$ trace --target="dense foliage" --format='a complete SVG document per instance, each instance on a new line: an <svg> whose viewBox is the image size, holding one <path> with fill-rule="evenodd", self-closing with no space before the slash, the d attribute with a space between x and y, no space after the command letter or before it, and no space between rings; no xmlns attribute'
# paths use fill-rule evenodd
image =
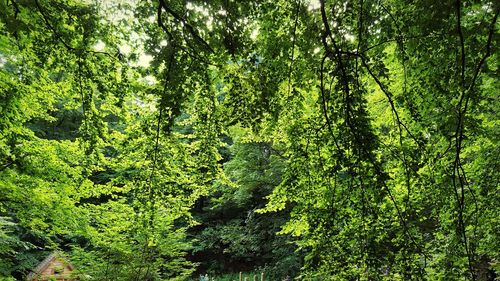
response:
<svg viewBox="0 0 500 281"><path fill-rule="evenodd" d="M167 0L144 1L0 0L0 277L21 280L52 250L66 251L82 280L185 280L206 272L217 274L242 271L264 271L273 281L289 277L304 280L495 280L500 276L499 103L498 1L314 0L237 1Z"/></svg>

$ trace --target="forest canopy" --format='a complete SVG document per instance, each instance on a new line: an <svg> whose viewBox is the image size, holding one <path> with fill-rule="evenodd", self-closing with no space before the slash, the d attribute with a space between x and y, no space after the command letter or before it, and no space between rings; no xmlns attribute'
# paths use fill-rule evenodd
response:
<svg viewBox="0 0 500 281"><path fill-rule="evenodd" d="M0 280L23 280L49 254L58 250L70 259L80 280L199 280L199 273L225 277L237 272L264 273L268 280L495 280L500 278L500 179L499 61L498 1L370 0L209 0L154 0L150 1L70 0L0 0Z"/></svg>

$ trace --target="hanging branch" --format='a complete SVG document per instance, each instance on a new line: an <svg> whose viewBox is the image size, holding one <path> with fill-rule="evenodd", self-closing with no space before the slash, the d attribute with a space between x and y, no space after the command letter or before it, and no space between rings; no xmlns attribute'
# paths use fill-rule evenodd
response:
<svg viewBox="0 0 500 281"><path fill-rule="evenodd" d="M362 250L365 255L368 254L367 248L368 240L368 232L366 228L366 204L369 208L369 201L366 197L365 185L363 181L363 177L358 177L358 178L362 194L361 203L362 201L362 229L364 242L362 248ZM358 42L356 50L359 50L361 46L361 42L363 41L363 0L359 0L359 8L358 31ZM361 174L361 167L360 163L362 156L362 149L358 147L356 150L357 154L356 164L358 172L356 173ZM359 76L358 59L356 58L355 70L356 84L357 91L360 92L361 87L360 86ZM363 258L363 263L366 268L366 260L367 259ZM366 272L366 278L368 278L368 272Z"/></svg>
<svg viewBox="0 0 500 281"><path fill-rule="evenodd" d="M51 30L58 41L63 44L64 47L68 50L72 51L76 51L77 49L72 47L66 42L64 40L57 30L54 27L51 23L47 15L46 15L39 2L39 0L35 0L35 4L36 4L38 10L42 16L42 17L45 22L47 27Z"/></svg>
<svg viewBox="0 0 500 281"><path fill-rule="evenodd" d="M395 117L399 127L400 125L419 147L420 149L425 150L425 146L423 148L418 140L409 129L404 122L402 122L392 97L393 95L375 74L368 63L368 59L362 52L358 52L340 51L340 54L349 56L358 57L360 58L363 65L366 69L368 73L376 83L381 91L383 92L387 99L391 108L391 110L395 116Z"/></svg>
<svg viewBox="0 0 500 281"><path fill-rule="evenodd" d="M12 6L14 10L14 19L17 20L18 16L18 15L20 12L19 4L14 0L11 0ZM18 34L17 30L14 30L13 35L16 40L19 40L18 35ZM8 0L7 0L7 6L9 2Z"/></svg>
<svg viewBox="0 0 500 281"><path fill-rule="evenodd" d="M465 42L461 24L461 1L457 0L455 4L457 21L457 33L459 38L461 59L460 62L460 99L458 105L458 109L457 126L455 136L455 159L453 163L453 172L452 181L457 202L458 208L458 224L461 234L468 261L468 265L472 280L476 280L476 275L472 263L474 253L469 244L466 229L464 217L465 201L465 186L467 186L475 201L475 196L472 190L468 186L465 172L461 160L461 154L465 129L464 120L472 92L482 67L486 60L491 54L492 38L495 30L495 26L500 9L496 11L489 28L487 43L485 48L486 52L481 58L474 72L470 85L467 88L465 79L466 65ZM457 189L457 176L460 189L460 195ZM477 212L477 201L476 204L476 214Z"/></svg>
<svg viewBox="0 0 500 281"><path fill-rule="evenodd" d="M157 21L158 27L159 25L166 34L167 34L169 41L171 41L173 40L173 36L169 29L166 27L163 21L162 16L162 6L160 5L158 5L157 10Z"/></svg>
<svg viewBox="0 0 500 281"><path fill-rule="evenodd" d="M348 77L342 57L343 54L358 56L360 57L365 67L368 67L366 60L360 53L356 53L341 51L333 37L333 33L331 31L326 13L324 0L320 0L320 8L323 25L325 29L322 36L322 42L325 49L325 56L335 60L340 69L340 76L347 99L347 105L349 105L349 97L350 93ZM370 163L373 165L376 174L383 186L387 191L390 199L395 207L402 227L405 233L415 246L419 252L425 256L427 255L411 234L408 227L401 210L396 201L390 189L387 185L385 179L387 176L382 170L379 163L374 159L372 155L363 144L362 137L358 134L357 130L350 121L349 115L350 111L348 107L347 110L346 121L355 139L366 154ZM372 76L389 100L392 109L395 111L394 103L392 97L388 91L386 91L379 79L370 71ZM332 53L326 38L330 39L334 53ZM397 120L402 123L397 114ZM409 134L411 134L408 129Z"/></svg>
<svg viewBox="0 0 500 281"><path fill-rule="evenodd" d="M469 270L473 281L476 279L472 263L472 258L469 249L467 234L466 232L464 218L465 198L464 183L463 178L460 174L459 166L461 165L460 155L462 146L463 126L463 116L462 105L465 95L465 67L466 67L464 38L461 26L461 1L457 0L455 4L456 5L457 27L457 31L460 43L461 64L460 71L460 87L461 95L458 107L459 107L457 127L455 136L456 140L455 144L456 148L455 159L453 165L453 174L452 178L453 188L456 197L458 208L458 228L462 237L463 243L467 257ZM458 193L456 179L457 175L459 179L460 189L460 194Z"/></svg>
<svg viewBox="0 0 500 281"><path fill-rule="evenodd" d="M329 38L333 46L334 56L341 71L341 78L343 83L344 91L347 97L349 97L349 84L347 75L343 61L341 52L334 38L333 39L333 34L330 28L327 17L325 9L325 5L324 0L320 0L320 5L322 21L325 28L322 38L322 42L325 49L326 55L332 55L330 49L327 42L327 38Z"/></svg>
<svg viewBox="0 0 500 281"><path fill-rule="evenodd" d="M411 182L410 169L408 163L407 157L403 147L403 136L402 123L399 117L393 102L390 97L387 93L385 93L388 98L391 105L391 108L397 120L397 124L399 136L399 143L401 148L401 152L403 157L403 163L405 172L407 191L407 204L411 204ZM387 13L393 22L398 32L396 39L396 41L401 52L401 62L403 69L403 74L404 78L403 85L403 97L406 97L407 83L407 73L405 59L405 53L404 42L402 38L402 32L398 25L398 22L392 13L381 3L379 3L380 7ZM416 138L413 137L416 143L421 149L425 153L425 147L420 145ZM371 76L374 77L373 72L369 71ZM381 83L377 82L377 83L382 90ZM404 128L409 132L408 128ZM365 65L366 68L366 62Z"/></svg>
<svg viewBox="0 0 500 281"><path fill-rule="evenodd" d="M485 62L487 58L491 56L492 41L495 30L496 23L500 12L500 7L495 13L493 18L490 24L489 29L487 42L485 47L486 51L485 53L478 64L474 72L473 78L467 90L469 92L474 88L476 81L479 75L483 65Z"/></svg>
<svg viewBox="0 0 500 281"><path fill-rule="evenodd" d="M172 33L167 27L164 22L162 16L162 10L163 10L161 5L158 5L157 10L157 23L158 25L167 35L169 43L173 43L174 41L174 37ZM176 44L176 48L177 47L183 51L190 57L194 60L196 60L208 65L214 66L218 66L214 64L197 55L196 56L196 52L188 43L187 45L191 50L191 51L186 48L182 45Z"/></svg>
<svg viewBox="0 0 500 281"><path fill-rule="evenodd" d="M153 182L154 176L156 172L157 167L158 155L160 148L161 127L161 123L163 119L164 107L160 104L159 108L159 112L156 124L155 139L154 149L151 167L151 172L148 179L147 184L147 190L148 198L150 205L150 215L148 224L154 234L154 223L156 211L155 197L155 193L153 189ZM167 91L170 78L170 74L172 70L176 52L177 45L173 45L169 60L165 74L165 79L163 91L163 95L165 95ZM142 259L145 263L150 257L150 251L148 248L148 242L146 238L142 255ZM151 265L151 261L146 268L145 279L149 273ZM136 280L143 280L139 279L142 270L139 268L136 276Z"/></svg>
<svg viewBox="0 0 500 281"><path fill-rule="evenodd" d="M35 0L35 3L37 7L37 9L41 15L46 25L52 32L55 37L68 51L76 53L82 53L100 54L108 56L111 58L116 60L120 53L117 51L116 55L113 55L107 52L87 50L84 45L82 48L76 48L71 46L64 40L62 36L57 30L54 26L49 19L49 17L46 13L42 7L39 2L39 0Z"/></svg>
<svg viewBox="0 0 500 281"><path fill-rule="evenodd" d="M212 53L216 53L215 52L207 42L200 36L195 28L183 17L173 10L166 4L164 0L159 0L159 18L161 18L162 9L166 11L169 14L176 20L180 22L186 29L191 36L202 45Z"/></svg>
<svg viewBox="0 0 500 281"><path fill-rule="evenodd" d="M343 152L342 151L340 147L333 131L330 119L328 113L327 103L324 84L324 65L327 58L326 54L321 61L320 72L320 89L321 93L323 114L325 118L328 129L329 132L339 153Z"/></svg>
<svg viewBox="0 0 500 281"><path fill-rule="evenodd" d="M294 54L296 42L296 33L298 22L301 1L299 0L295 2L297 3L296 4L295 19L294 23L292 41L291 53L289 69L288 80L288 88L287 101L289 98L291 93L292 85L291 87L292 73L294 61Z"/></svg>
<svg viewBox="0 0 500 281"><path fill-rule="evenodd" d="M19 6L17 2L15 0L11 0L10 2L11 2L14 9L14 18L17 19L17 17L20 12ZM7 5L8 3L9 1L7 1Z"/></svg>
<svg viewBox="0 0 500 281"><path fill-rule="evenodd" d="M407 190L407 203L409 202L411 194L411 189L409 169L406 157L403 146L403 126L408 134L414 139L418 146L419 142L417 140L406 126L401 120L398 112L396 109L394 102L392 98L392 94L384 87L382 83L378 78L373 72L367 63L365 59L361 55L361 60L363 65L370 75L374 80L385 95L389 103L397 124L399 137L399 142L403 158L403 164L405 169Z"/></svg>

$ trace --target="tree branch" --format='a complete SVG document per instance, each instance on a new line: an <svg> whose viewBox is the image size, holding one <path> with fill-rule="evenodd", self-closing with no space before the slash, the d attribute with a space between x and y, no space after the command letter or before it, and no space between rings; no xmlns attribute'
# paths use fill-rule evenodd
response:
<svg viewBox="0 0 500 281"><path fill-rule="evenodd" d="M65 48L71 51L77 51L77 49L72 47L66 42L62 39L62 37L59 33L51 23L48 17L45 13L39 2L39 0L35 0L35 5L36 3L37 8L46 24L51 30L58 41L62 43Z"/></svg>
<svg viewBox="0 0 500 281"><path fill-rule="evenodd" d="M47 27L51 30L55 37L68 51L75 52L95 54L101 55L105 55L111 58L116 60L119 55L119 51L117 51L116 55L107 52L87 50L86 48L76 48L71 46L63 39L61 35L53 25L49 19L49 17L45 12L41 5L40 4L39 0L35 0L35 3L39 12L41 15Z"/></svg>
<svg viewBox="0 0 500 281"><path fill-rule="evenodd" d="M193 26L183 17L173 10L166 4L165 0L159 0L160 8L159 13L160 13L159 17L161 17L161 7L175 19L183 24L183 25L191 35L196 40L208 49L211 53L215 53L214 51L206 41L201 37Z"/></svg>

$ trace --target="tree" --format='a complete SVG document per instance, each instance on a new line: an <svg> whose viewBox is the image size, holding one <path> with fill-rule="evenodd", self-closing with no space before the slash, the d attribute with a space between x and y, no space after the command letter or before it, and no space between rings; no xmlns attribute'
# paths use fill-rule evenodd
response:
<svg viewBox="0 0 500 281"><path fill-rule="evenodd" d="M199 249L217 252L222 266L245 256L267 254L262 233L280 231L278 246L293 242L304 257L300 278L307 280L330 278L337 280L487 280L498 276L498 202L497 147L498 38L497 25L499 5L492 1L456 1L452 2L389 0L379 1L195 1L161 0L149 2L87 4L71 1L13 1L0 2L0 113L0 216L9 217L16 227L7 236L33 246L21 251L32 257L40 253L35 247L73 249L78 264L98 278L149 280L189 276L194 264L184 261L190 246L185 229L201 224L189 231L204 241L192 241ZM258 208L251 220L238 215L219 220L212 216L245 209L242 205ZM20 261L5 252L0 255L23 266L5 271L19 278L35 258ZM189 210L202 200L208 200L211 210ZM213 238L232 254L225 254L209 243ZM286 216L286 223L258 220ZM275 152L259 158L265 147ZM284 253L273 253L270 262ZM228 153L226 146L235 142Z"/></svg>

